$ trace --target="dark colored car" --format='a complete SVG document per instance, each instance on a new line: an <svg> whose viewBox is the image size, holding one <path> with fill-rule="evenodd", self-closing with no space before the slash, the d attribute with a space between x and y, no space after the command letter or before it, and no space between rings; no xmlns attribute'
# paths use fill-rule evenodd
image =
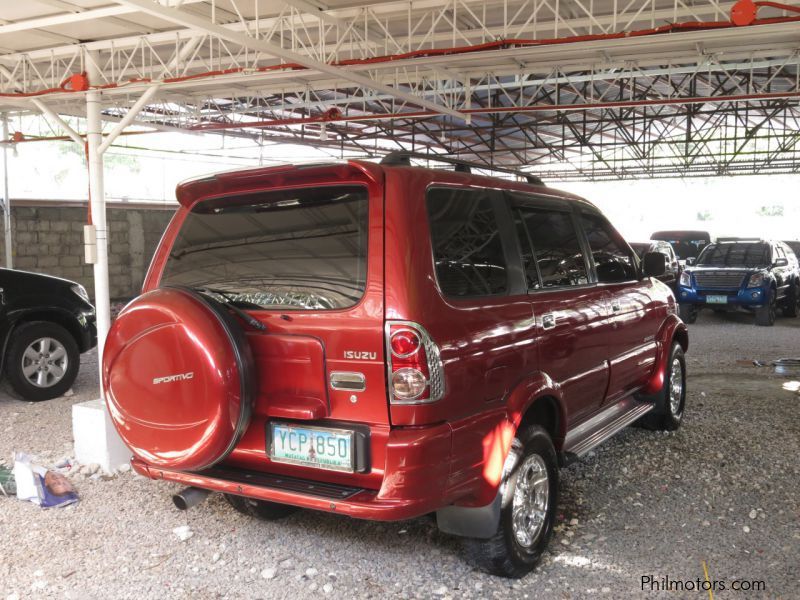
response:
<svg viewBox="0 0 800 600"><path fill-rule="evenodd" d="M688 259L696 259L704 248L712 241L710 233L706 231L684 230L655 231L651 236L651 240L659 240L669 242L673 248L675 253L680 261L685 264Z"/></svg>
<svg viewBox="0 0 800 600"><path fill-rule="evenodd" d="M630 243L632 248L643 261L646 253L651 252L655 252L663 254L666 259L666 269L664 275L657 278L674 290L676 288L678 279L682 270L680 262L672 246L669 242L658 240L653 240L648 242L634 242Z"/></svg>
<svg viewBox="0 0 800 600"><path fill-rule="evenodd" d="M81 354L95 347L97 340L94 309L83 286L71 281L45 275L16 270L0 269L0 339L3 345L2 364L6 378L16 394L29 401L47 400L63 395L73 384L79 369Z"/></svg>
<svg viewBox="0 0 800 600"><path fill-rule="evenodd" d="M789 247L783 242L733 238L721 240L705 248L697 259L680 276L678 296L681 316L685 322L695 322L698 309L706 307L719 311L735 310L741 308L754 311L756 325L769 326L774 324L777 308L781 307L785 316L796 317L800 300L800 273L797 259Z"/></svg>
<svg viewBox="0 0 800 600"><path fill-rule="evenodd" d="M582 199L546 187L459 172L352 161L340 164L274 167L220 174L184 183L176 190L180 206L155 255L141 295L124 309L113 324L103 354L103 385L113 421L134 455L131 466L142 475L192 486L174 499L179 507L189 507L208 490L223 492L236 510L271 520L300 507L373 520L408 519L435 512L442 531L470 538L475 557L494 573L517 577L529 572L540 558L556 524L559 466L577 458L636 420L654 429L677 429L684 413L687 334L671 290L655 278L664 272L664 255L645 254L643 273L632 251L596 207Z"/></svg>

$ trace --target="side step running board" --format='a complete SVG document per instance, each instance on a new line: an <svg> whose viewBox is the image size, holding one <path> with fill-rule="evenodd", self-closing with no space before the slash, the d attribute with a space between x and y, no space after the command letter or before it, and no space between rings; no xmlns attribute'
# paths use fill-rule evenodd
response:
<svg viewBox="0 0 800 600"><path fill-rule="evenodd" d="M639 401L632 397L628 397L609 407L568 433L564 446L564 463L568 464L578 459L603 442L653 409L656 405Z"/></svg>

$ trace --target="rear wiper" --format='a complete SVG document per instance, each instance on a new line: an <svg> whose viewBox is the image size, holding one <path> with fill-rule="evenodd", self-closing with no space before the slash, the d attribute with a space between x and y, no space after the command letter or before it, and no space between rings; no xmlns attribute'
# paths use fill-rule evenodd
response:
<svg viewBox="0 0 800 600"><path fill-rule="evenodd" d="M202 294L213 296L220 296L222 300L215 299L242 318L248 325L260 331L265 331L267 328L265 324L235 305L234 301L227 292L211 288L195 287L194 290Z"/></svg>

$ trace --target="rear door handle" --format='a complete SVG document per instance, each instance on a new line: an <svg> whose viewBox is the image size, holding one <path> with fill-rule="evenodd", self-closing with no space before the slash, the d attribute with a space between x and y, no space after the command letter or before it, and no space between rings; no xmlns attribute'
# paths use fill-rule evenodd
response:
<svg viewBox="0 0 800 600"><path fill-rule="evenodd" d="M553 329L556 325L556 315L553 313L542 314L542 329Z"/></svg>
<svg viewBox="0 0 800 600"><path fill-rule="evenodd" d="M621 304L618 302L612 302L612 306L611 304L612 310L614 312L619 312L621 309Z"/></svg>
<svg viewBox="0 0 800 600"><path fill-rule="evenodd" d="M335 371L330 373L330 384L333 389L358 392L365 391L366 387L365 377L363 373L357 372L349 372Z"/></svg>

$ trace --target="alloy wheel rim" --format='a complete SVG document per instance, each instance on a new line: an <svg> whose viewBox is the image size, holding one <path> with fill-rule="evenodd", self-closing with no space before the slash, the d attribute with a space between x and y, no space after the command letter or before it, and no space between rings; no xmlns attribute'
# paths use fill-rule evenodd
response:
<svg viewBox="0 0 800 600"><path fill-rule="evenodd" d="M678 358L674 358L672 364L669 385L669 394L670 410L673 415L677 416L680 412L681 398L682 400L683 385L682 364Z"/></svg>
<svg viewBox="0 0 800 600"><path fill-rule="evenodd" d="M550 494L549 475L544 459L536 453L528 456L519 468L517 472L512 507L512 530L517 543L526 548L530 548L540 537L545 527L549 506Z"/></svg>
<svg viewBox="0 0 800 600"><path fill-rule="evenodd" d="M64 378L68 367L69 361L66 349L58 340L48 337L44 337L35 340L27 346L22 355L22 372L27 381L36 387L47 388L54 386Z"/></svg>

